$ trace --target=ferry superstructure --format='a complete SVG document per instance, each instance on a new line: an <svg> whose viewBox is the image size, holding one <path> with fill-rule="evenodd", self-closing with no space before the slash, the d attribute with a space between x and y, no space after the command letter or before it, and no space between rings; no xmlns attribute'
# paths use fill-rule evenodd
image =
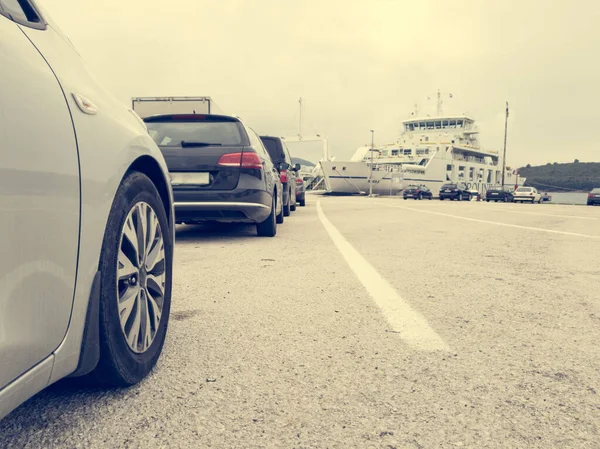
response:
<svg viewBox="0 0 600 449"><path fill-rule="evenodd" d="M369 182L373 187L373 193L395 195L409 184L423 184L430 188L436 195L443 184L450 182L464 182L472 189L483 194L488 186L502 183L502 158L497 151L484 150L480 146L478 138L479 131L474 119L464 115L440 115L433 117L413 118L402 122L403 130L399 137L394 143L375 147L360 147L350 161L325 160L320 162L327 191L338 193L364 193L369 191ZM525 180L513 169L506 167L504 183L509 186L522 185Z"/></svg>

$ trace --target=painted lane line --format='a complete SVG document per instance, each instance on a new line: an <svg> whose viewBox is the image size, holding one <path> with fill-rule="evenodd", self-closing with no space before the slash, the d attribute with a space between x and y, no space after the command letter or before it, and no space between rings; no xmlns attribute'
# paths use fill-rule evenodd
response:
<svg viewBox="0 0 600 449"><path fill-rule="evenodd" d="M600 240L600 236L596 236L584 234L562 231L526 226L505 223L486 220L472 218L439 212L411 208L407 207L388 204L381 202L377 202L377 204L381 204L390 207L398 208L422 213L426 213L450 217L463 220L509 227L556 234L587 238L596 239Z"/></svg>
<svg viewBox="0 0 600 449"><path fill-rule="evenodd" d="M587 217L570 215L550 214L549 214L534 212L518 211L501 209L501 206L491 206L497 208L497 210L501 210L503 212L514 213L534 215L553 217L564 218L586 219L589 220L597 220L597 218L595 217Z"/></svg>
<svg viewBox="0 0 600 449"><path fill-rule="evenodd" d="M317 207L318 216L333 242L359 280L381 310L393 330L408 344L416 349L430 351L450 351L449 347L444 341L430 326L425 318L402 299L392 285L380 275L372 265L352 246L326 217L321 207L320 201L317 201Z"/></svg>

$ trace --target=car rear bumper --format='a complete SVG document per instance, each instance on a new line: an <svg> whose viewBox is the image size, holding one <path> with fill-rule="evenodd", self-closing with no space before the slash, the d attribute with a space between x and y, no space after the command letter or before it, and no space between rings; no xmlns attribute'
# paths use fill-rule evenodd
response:
<svg viewBox="0 0 600 449"><path fill-rule="evenodd" d="M587 200L587 205L600 205L600 198L592 198Z"/></svg>
<svg viewBox="0 0 600 449"><path fill-rule="evenodd" d="M239 222L256 223L264 221L269 216L271 207L260 203L230 201L232 202L210 201L198 201L194 202L175 202L175 215L177 223L186 223L206 221L231 222Z"/></svg>
<svg viewBox="0 0 600 449"><path fill-rule="evenodd" d="M441 199L452 198L457 198L461 195L460 192L449 192L451 193L444 192L440 192L439 196Z"/></svg>
<svg viewBox="0 0 600 449"><path fill-rule="evenodd" d="M533 196L514 196L513 199L515 201L528 201L535 202L536 200L537 199Z"/></svg>

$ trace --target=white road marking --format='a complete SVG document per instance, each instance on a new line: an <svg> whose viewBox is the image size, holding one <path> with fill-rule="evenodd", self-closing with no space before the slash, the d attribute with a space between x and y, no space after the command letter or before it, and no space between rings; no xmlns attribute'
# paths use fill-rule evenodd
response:
<svg viewBox="0 0 600 449"><path fill-rule="evenodd" d="M449 347L445 342L430 326L425 318L402 299L392 285L380 275L372 265L352 246L326 217L321 207L320 201L317 201L317 210L319 218L336 246L352 270L381 310L392 328L409 345L417 349L431 351L450 351Z"/></svg>
<svg viewBox="0 0 600 449"><path fill-rule="evenodd" d="M450 217L463 220L483 223L528 230L550 233L580 237L595 239L600 239L600 236L596 236L584 234L562 231L526 226L505 223L486 220L472 218L439 212L433 211L416 209L407 207L394 205L381 202L376 202L377 204L381 204L390 207L398 208L422 213L426 213Z"/></svg>
<svg viewBox="0 0 600 449"><path fill-rule="evenodd" d="M552 217L573 218L578 219L597 220L597 218L595 217L587 217L570 215L552 214L548 214L535 212L517 211L505 209L500 209L501 206L496 206L496 207L504 212L513 213L527 214L532 215L536 215ZM490 206L493 207L495 206Z"/></svg>

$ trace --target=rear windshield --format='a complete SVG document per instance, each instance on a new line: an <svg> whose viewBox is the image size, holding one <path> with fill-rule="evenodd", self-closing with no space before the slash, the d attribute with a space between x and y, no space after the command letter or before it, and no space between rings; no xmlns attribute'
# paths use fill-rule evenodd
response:
<svg viewBox="0 0 600 449"><path fill-rule="evenodd" d="M278 147L276 139L268 138L261 138L261 139L267 150L272 160L275 164L285 161L285 154L280 151Z"/></svg>
<svg viewBox="0 0 600 449"><path fill-rule="evenodd" d="M456 188L456 184L446 184L442 186L442 189L445 189Z"/></svg>
<svg viewBox="0 0 600 449"><path fill-rule="evenodd" d="M150 135L159 146L180 146L182 141L189 142L201 142L210 144L229 145L243 145L244 141L242 134L242 126L240 122L232 121L226 121L222 122L214 121L185 121L181 122L173 121L153 121L151 122L145 122Z"/></svg>
<svg viewBox="0 0 600 449"><path fill-rule="evenodd" d="M516 190L519 192L531 192L532 190L532 188L528 187L520 187Z"/></svg>
<svg viewBox="0 0 600 449"><path fill-rule="evenodd" d="M598 194L596 193L600 193L600 188L595 188L593 189L592 189L591 193Z"/></svg>

